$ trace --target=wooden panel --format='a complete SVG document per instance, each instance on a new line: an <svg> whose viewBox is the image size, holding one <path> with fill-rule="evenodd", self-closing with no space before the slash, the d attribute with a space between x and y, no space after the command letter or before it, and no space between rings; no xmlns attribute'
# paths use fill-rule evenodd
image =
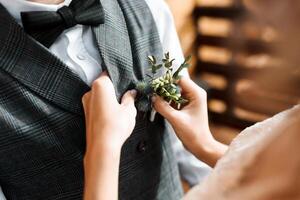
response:
<svg viewBox="0 0 300 200"><path fill-rule="evenodd" d="M277 41L279 37L277 32L273 29L255 22L251 15L247 10L243 8L241 1L236 0L225 6L217 0L210 4L208 2L201 4L194 10L195 24L197 27L197 36L195 46L195 52L197 52L197 61L193 77L200 78L208 83L208 102L210 118L215 122L239 128L244 128L290 107L300 102L300 79L299 70L295 67L282 61L276 50L279 45Z"/></svg>
<svg viewBox="0 0 300 200"><path fill-rule="evenodd" d="M196 18L198 18L202 16L206 16L222 18L228 18L232 19L237 17L243 14L244 13L242 9L235 7L198 7L197 9L196 7L194 14Z"/></svg>
<svg viewBox="0 0 300 200"><path fill-rule="evenodd" d="M251 18L251 14L243 7L242 1L238 0L167 0L175 17L175 21L185 55L193 54L193 67L191 68L192 76L195 80L208 91L209 103L209 113L213 124L222 124L233 127L244 128L256 122L283 110L288 108L293 105L300 102L300 80L299 71L294 72L296 68L282 61L275 50L278 45L278 39L281 35L272 27L261 24ZM283 82L288 84L279 84Z"/></svg>

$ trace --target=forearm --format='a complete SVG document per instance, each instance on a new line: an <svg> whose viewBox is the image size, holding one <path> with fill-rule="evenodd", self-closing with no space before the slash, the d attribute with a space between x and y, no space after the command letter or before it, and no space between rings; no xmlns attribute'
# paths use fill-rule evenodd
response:
<svg viewBox="0 0 300 200"><path fill-rule="evenodd" d="M187 142L183 142L189 146L186 146L191 153L200 160L204 162L211 167L214 167L218 160L224 155L228 148L228 146L223 144L219 142L214 139L210 132L205 134L209 136L205 138L195 138L194 140ZM204 134L206 133L201 133Z"/></svg>
<svg viewBox="0 0 300 200"><path fill-rule="evenodd" d="M103 147L96 150L92 150L86 154L84 162L85 172L85 181L84 196L84 200L100 200L104 199L117 200L118 198L118 180L119 172L120 154L120 150L109 147Z"/></svg>
<svg viewBox="0 0 300 200"><path fill-rule="evenodd" d="M228 146L221 143L215 140L208 145L202 148L205 148L203 149L198 149L196 153L196 157L204 162L211 167L214 167L218 160L224 155L228 148Z"/></svg>

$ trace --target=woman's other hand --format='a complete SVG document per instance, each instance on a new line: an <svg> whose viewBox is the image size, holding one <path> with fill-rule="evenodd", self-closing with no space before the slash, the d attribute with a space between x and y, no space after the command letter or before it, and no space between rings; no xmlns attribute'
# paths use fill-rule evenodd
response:
<svg viewBox="0 0 300 200"><path fill-rule="evenodd" d="M118 102L116 97L114 87L110 79L106 73L102 73L98 79L94 81L91 91L85 94L82 100L84 108L86 123L86 129L87 151L94 150L94 148L98 148L101 146L117 149L121 149L122 146L133 130L135 125L135 120L137 112L134 103L136 95L136 91L132 90L125 93L122 98L121 103Z"/></svg>
<svg viewBox="0 0 300 200"><path fill-rule="evenodd" d="M84 191L84 200L107 199L118 200L118 184L119 166L122 146L134 129L137 111L134 105L136 91L129 91L125 93L120 104L117 100L113 85L106 73L102 73L100 77L93 83L91 91L85 94L82 100L84 108L86 124L86 153L84 159L85 184Z"/></svg>
<svg viewBox="0 0 300 200"><path fill-rule="evenodd" d="M197 157L205 162L210 166L214 166L217 160L224 154L227 149L226 146L216 141L213 137L210 131L208 122L207 99L206 91L201 88L197 85L189 78L182 78L178 83L182 89L183 96L190 101L182 110L176 110L165 101L161 98L157 96L153 97L153 103L155 110L165 117L169 121L173 127L177 135L187 149L191 152Z"/></svg>

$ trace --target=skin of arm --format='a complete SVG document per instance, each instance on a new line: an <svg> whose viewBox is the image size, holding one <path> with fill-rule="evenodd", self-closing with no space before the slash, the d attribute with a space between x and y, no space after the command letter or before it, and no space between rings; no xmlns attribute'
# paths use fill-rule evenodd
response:
<svg viewBox="0 0 300 200"><path fill-rule="evenodd" d="M178 83L182 89L182 95L190 102L184 108L180 110L176 110L160 97L154 96L152 99L155 110L167 119L173 127L176 134L182 142L185 147L188 150L198 158L210 166L214 167L216 163L224 154L227 150L227 146L215 140L212 135L209 128L208 118L207 103L207 98L206 91L201 88L197 85L188 77L185 77L180 79Z"/></svg>
<svg viewBox="0 0 300 200"><path fill-rule="evenodd" d="M136 95L136 91L129 91L125 93L121 101L121 104L117 101L113 85L111 81L107 75L104 73L93 83L91 91L85 94L82 100L85 114L86 124L86 139L87 147L84 159L85 182L84 193L84 200L101 200L103 199L118 200L118 185L119 165L122 146L133 130L135 125L135 120L137 112L134 104L134 100Z"/></svg>

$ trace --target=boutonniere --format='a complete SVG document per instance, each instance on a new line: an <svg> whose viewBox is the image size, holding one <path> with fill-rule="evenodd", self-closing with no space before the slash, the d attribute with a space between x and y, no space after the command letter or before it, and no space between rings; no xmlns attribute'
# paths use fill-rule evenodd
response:
<svg viewBox="0 0 300 200"><path fill-rule="evenodd" d="M173 62L176 60L171 58L169 53L165 53L163 59L159 63L155 56L148 56L148 61L150 65L149 69L151 73L146 75L150 78L146 81L141 81L137 83L136 88L140 95L140 99L138 107L143 111L149 111L151 108L151 98L153 95L157 95L161 97L170 104L175 105L180 110L181 105L187 103L188 101L182 97L181 93L181 89L177 83L180 78L180 73L184 68L188 68L190 64L189 63L191 56L187 57L177 70L174 73L174 69ZM159 72L163 71L162 76L158 76ZM151 115L155 114L153 110ZM153 116L149 118L155 118Z"/></svg>

